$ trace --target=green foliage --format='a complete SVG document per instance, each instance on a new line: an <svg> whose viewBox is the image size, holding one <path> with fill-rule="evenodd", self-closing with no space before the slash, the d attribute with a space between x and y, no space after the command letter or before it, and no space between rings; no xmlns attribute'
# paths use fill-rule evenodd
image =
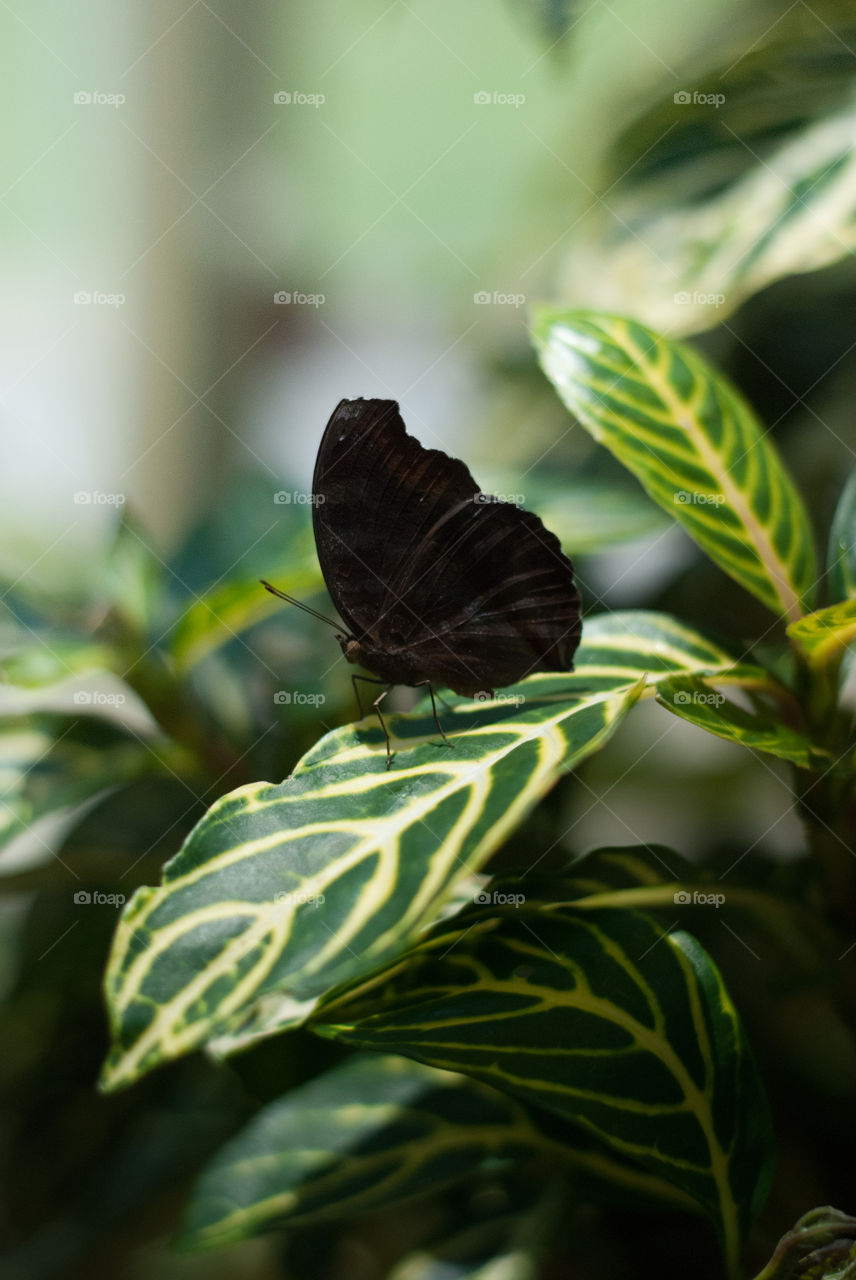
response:
<svg viewBox="0 0 856 1280"><path fill-rule="evenodd" d="M648 607L589 610L574 672L533 676L484 703L444 696L439 738L428 701L388 718L394 761L373 715L353 723L347 675L331 637L260 589L262 576L302 600L322 590L306 508L277 504L268 477L239 478L174 554L162 555L138 518L126 513L105 556L55 599L8 584L0 632L3 916L0 976L8 991L2 1072L27 1096L4 1132L10 1151L30 1148L60 1211L9 1273L47 1278L59 1252L112 1249L111 1223L149 1221L161 1235L183 1205L182 1249L219 1249L277 1230L299 1252L310 1241L366 1261L356 1224L405 1221L390 1280L583 1275L747 1275L762 1266L795 1203L835 1188L835 1159L852 1172L856 997L856 757L851 679L856 622L856 471L829 520L801 437L797 486L773 441L783 411L735 358L750 320L806 360L804 385L842 358L801 296L845 277L856 225L850 13L836 0L758 20L755 42L694 49L697 102L655 86L634 119L605 120L604 187L570 238L555 301L533 320L544 391L526 382L550 470L495 485L526 496L575 559L587 599L606 575L597 557L606 547L628 555L630 580L642 558L633 542L683 529L696 543L684 577L636 592ZM854 1220L829 1208L810 1212L782 1240L756 1280L851 1275ZM730 814L772 774L782 790L752 813L793 855L772 865ZM525 5L560 55L583 12L564 0ZM599 802L634 843L582 853L587 812ZM625 786L642 795L646 837L674 839L686 856L630 833L619 799ZM31 1182L9 1178L9 1212L40 1221ZM725 321L706 355L673 339ZM604 471L574 471L573 448L603 453ZM426 1205L424 1237L410 1242L408 1211ZM814 532L829 539L825 574L816 567ZM764 1209L778 1147L784 1154L769 1208ZM656 754L674 731L677 751Z"/></svg>

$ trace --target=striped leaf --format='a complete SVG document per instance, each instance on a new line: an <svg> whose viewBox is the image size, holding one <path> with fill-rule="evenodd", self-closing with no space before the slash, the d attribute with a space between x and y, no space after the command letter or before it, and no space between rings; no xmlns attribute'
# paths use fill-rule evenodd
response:
<svg viewBox="0 0 856 1280"><path fill-rule="evenodd" d="M588 1174L630 1191L684 1208L692 1203L664 1181L600 1149L562 1143L574 1134L541 1113L539 1125L523 1104L468 1077L437 1070L405 1058L368 1053L354 1057L263 1108L209 1163L193 1190L185 1216L181 1244L191 1248L223 1246L274 1228L288 1228L372 1212L471 1178L482 1169L495 1170L534 1156Z"/></svg>
<svg viewBox="0 0 856 1280"><path fill-rule="evenodd" d="M587 312L544 312L537 319L535 335L542 366L568 408L638 478L650 496L679 521L712 559L774 611L794 621L811 606L816 574L810 527L798 494L746 401L695 352L629 320Z"/></svg>
<svg viewBox="0 0 856 1280"><path fill-rule="evenodd" d="M258 623L281 611L283 605L264 589L256 577L250 580L243 578L218 584L196 599L179 618L169 638L169 650L180 673L188 672L207 656ZM272 576L285 592L302 600L316 593L323 584L317 565L292 563L286 572L274 572Z"/></svg>
<svg viewBox="0 0 856 1280"><path fill-rule="evenodd" d="M803 617L788 628L788 634L813 666L830 666L836 664L856 639L856 599L850 599Z"/></svg>
<svg viewBox="0 0 856 1280"><path fill-rule="evenodd" d="M626 152L619 163L630 172L605 201L601 201L578 230L562 271L562 296L568 305L578 303L616 311L630 310L650 325L684 335L717 326L758 290L787 275L815 270L852 254L856 243L856 111L850 106L786 137L782 145L770 150L767 140L746 141L746 128L754 118L786 136L793 119L794 58L805 49L806 31L802 28L790 58L777 68L753 66L756 93L763 94L763 104L738 100L729 66L725 109L713 111L708 103L672 102L672 96L650 116L651 139L635 137L632 159ZM790 89L787 104L776 121L769 88L775 82ZM739 162L724 155L731 140L749 166L732 171ZM721 93L723 84L715 78L709 90ZM635 178L648 168L648 180L640 185ZM812 77L822 85L829 68Z"/></svg>
<svg viewBox="0 0 856 1280"><path fill-rule="evenodd" d="M665 930L642 912L603 909L593 913L569 908L545 912L528 902L524 911L480 919L478 907L433 931L408 959L364 990L318 1010L317 1031L348 1043L407 1055L434 1066L465 1073L565 1117L692 1197L715 1221L732 1271L744 1236L766 1194L770 1176L771 1136L765 1097L735 1009L710 958L689 934Z"/></svg>
<svg viewBox="0 0 856 1280"><path fill-rule="evenodd" d="M589 693L576 675L568 675L565 687L542 692L539 678L521 685L523 702L460 705L454 709L454 748L439 740L429 715L393 719L399 753L394 770L387 772L378 728L348 727L329 734L282 784L252 783L222 798L212 807L165 869L161 888L139 890L127 906L116 933L106 979L114 1046L104 1073L105 1088L127 1084L148 1069L224 1033L265 1034L302 1020L317 998L335 984L354 980L394 956L437 911L460 877L478 868L559 776L603 744L642 690L639 682L612 693Z"/></svg>
<svg viewBox="0 0 856 1280"><path fill-rule="evenodd" d="M834 600L856 599L856 468L851 473L838 502L831 526L828 554L828 563L830 591Z"/></svg>
<svg viewBox="0 0 856 1280"><path fill-rule="evenodd" d="M372 718L324 736L283 784L253 783L217 801L165 869L161 888L139 890L122 915L108 968L107 990L114 1044L104 1075L105 1088L120 1087L157 1064L205 1044L221 1055L304 1020L316 999L336 984L354 981L396 955L454 892L455 882L480 867L564 770L573 767L605 742L643 688L677 672L729 670L735 660L720 647L666 615L626 612L588 620L574 673L537 675L504 693L505 702L480 704L452 697L443 718L454 748L441 744L429 711L388 720L396 754L393 769L387 773L383 735Z"/></svg>
<svg viewBox="0 0 856 1280"><path fill-rule="evenodd" d="M815 745L806 733L783 722L778 709L756 699L749 709L738 705L726 695L727 682L718 677L710 681L697 676L680 676L661 683L657 690L657 701L676 715L717 736L776 756L806 769L822 769L829 766L832 758L829 752ZM746 673L742 688L752 688L752 668L739 668ZM759 668L758 683L762 689L771 678Z"/></svg>
<svg viewBox="0 0 856 1280"><path fill-rule="evenodd" d="M110 788L139 777L169 768L163 743L148 744L131 736L102 718L38 714L3 719L0 735L0 847L47 815L75 806ZM46 857L52 851L45 845Z"/></svg>

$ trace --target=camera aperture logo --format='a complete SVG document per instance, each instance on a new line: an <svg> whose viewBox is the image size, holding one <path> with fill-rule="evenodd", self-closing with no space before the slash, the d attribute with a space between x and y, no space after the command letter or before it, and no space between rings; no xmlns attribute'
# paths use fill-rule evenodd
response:
<svg viewBox="0 0 856 1280"><path fill-rule="evenodd" d="M524 93L512 93L495 90L493 91L478 91L473 94L473 101L475 105L490 105L511 106L517 109L527 101Z"/></svg>
<svg viewBox="0 0 856 1280"><path fill-rule="evenodd" d="M125 695L120 693L107 693L98 691L80 690L73 695L73 701L75 705L86 706L103 706L118 707L123 705L126 701Z"/></svg>
<svg viewBox="0 0 856 1280"><path fill-rule="evenodd" d="M726 102L725 95L720 93L705 93L698 91L681 90L674 93L673 100L676 105L703 105L712 106L717 109Z"/></svg>
<svg viewBox="0 0 856 1280"><path fill-rule="evenodd" d="M674 893L673 898L674 903L679 906L699 905L704 906L713 906L717 909L725 903L725 894L716 892L707 893L697 890L690 891L686 890L679 890Z"/></svg>
<svg viewBox="0 0 856 1280"><path fill-rule="evenodd" d="M275 705L299 705L322 706L326 701L326 695L319 693L305 693L298 691L277 690L274 695L273 700Z"/></svg>
<svg viewBox="0 0 856 1280"><path fill-rule="evenodd" d="M122 93L109 93L98 90L79 90L74 93L73 98L74 105L81 105L94 106L105 105L117 108L123 105L126 101L126 95Z"/></svg>
<svg viewBox="0 0 856 1280"><path fill-rule="evenodd" d="M674 494L674 503L681 505L722 506L726 500L725 495L720 493L711 493L681 490Z"/></svg>
<svg viewBox="0 0 856 1280"><path fill-rule="evenodd" d="M126 901L126 895L119 893L106 893L99 891L77 890L73 896L74 905L104 905L118 908L124 905Z"/></svg>
<svg viewBox="0 0 856 1280"><path fill-rule="evenodd" d="M726 294L719 292L710 292L681 290L673 295L673 302L678 305L712 306L717 308L725 304Z"/></svg>
<svg viewBox="0 0 856 1280"><path fill-rule="evenodd" d="M274 895L274 902L294 907L303 906L311 906L317 908L326 902L324 893L307 893L300 891L280 891Z"/></svg>
<svg viewBox="0 0 856 1280"><path fill-rule="evenodd" d="M495 692L481 691L473 695L473 701L479 703L491 702L499 704L508 704L518 706L524 704L526 700L524 695L520 694L507 694L500 692Z"/></svg>
<svg viewBox="0 0 856 1280"><path fill-rule="evenodd" d="M517 909L525 903L525 894L519 893L508 893L495 890L484 890L476 894L473 899L474 904L482 906L511 906Z"/></svg>
<svg viewBox="0 0 856 1280"><path fill-rule="evenodd" d="M274 505L299 505L322 506L326 500L326 494L316 494L306 491L276 491L273 496Z"/></svg>
<svg viewBox="0 0 856 1280"><path fill-rule="evenodd" d="M273 94L273 101L275 105L308 106L318 109L326 102L326 95L318 92L309 93L297 90L290 91L278 91Z"/></svg>
<svg viewBox="0 0 856 1280"><path fill-rule="evenodd" d="M324 305L327 297L322 293L306 293L298 291L278 290L273 295L274 305L286 305L309 306L318 308Z"/></svg>
<svg viewBox="0 0 856 1280"><path fill-rule="evenodd" d="M526 304L526 294L506 292L497 290L491 291L482 290L474 293L473 300L475 305L491 305L510 306L518 308Z"/></svg>

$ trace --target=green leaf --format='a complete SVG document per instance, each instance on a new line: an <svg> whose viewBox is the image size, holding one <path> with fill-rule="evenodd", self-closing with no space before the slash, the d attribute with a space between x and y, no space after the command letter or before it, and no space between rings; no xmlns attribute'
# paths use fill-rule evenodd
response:
<svg viewBox="0 0 856 1280"><path fill-rule="evenodd" d="M250 580L242 579L217 584L189 606L179 619L170 637L169 646L179 672L184 675L215 650L263 620L282 610L283 605L261 585L259 577ZM315 593L324 585L317 565L289 568L288 572L275 572L271 575L276 585L286 593L302 600Z"/></svg>
<svg viewBox="0 0 856 1280"><path fill-rule="evenodd" d="M46 632L33 633L26 647L17 648L0 660L0 678L11 685L24 688L44 688L64 681L70 677L83 675L98 671L110 671L117 667L117 656L109 646L84 638Z"/></svg>
<svg viewBox="0 0 856 1280"><path fill-rule="evenodd" d="M783 722L778 708L771 708L757 699L750 711L736 704L722 691L728 686L720 676L710 680L691 676L682 676L660 683L656 695L659 703L678 716L717 736L776 756L806 769L824 769L833 761L829 752L815 745L805 733ZM758 684L762 689L766 673L759 669Z"/></svg>
<svg viewBox="0 0 856 1280"><path fill-rule="evenodd" d="M747 1230L763 1202L770 1176L771 1134L765 1097L734 1006L711 959L689 934L665 930L642 912L602 909L595 914L571 908L545 912L528 902L525 910L496 919L474 909L435 929L414 952L360 993L319 1008L316 1031L348 1043L408 1055L435 1067L463 1072L572 1120L622 1155L636 1161L690 1195L716 1222L731 1270Z"/></svg>
<svg viewBox="0 0 856 1280"><path fill-rule="evenodd" d="M571 556L596 553L606 548L661 532L670 526L662 512L630 480L620 483L589 475L548 477L537 473L527 476L524 485L507 473L485 473L480 467L479 476L485 492L512 495L527 508L537 513L544 523L559 539L566 553Z"/></svg>
<svg viewBox="0 0 856 1280"><path fill-rule="evenodd" d="M0 729L0 846L46 815L74 806L109 788L162 768L154 746L150 749L144 742L129 738L122 730L101 719L41 714L3 719Z"/></svg>
<svg viewBox="0 0 856 1280"><path fill-rule="evenodd" d="M648 611L627 610L585 618L582 641L576 656L574 674L590 689L608 690L628 686L644 676L651 686L682 672L723 672L733 669L738 660L717 642L669 615Z"/></svg>
<svg viewBox="0 0 856 1280"><path fill-rule="evenodd" d="M165 565L152 545L152 535L130 510L123 510L114 543L109 555L105 575L108 599L115 613L126 627L140 636L155 634L163 619L165 576Z"/></svg>
<svg viewBox="0 0 856 1280"><path fill-rule="evenodd" d="M593 313L541 311L534 331L542 366L569 410L638 478L650 496L679 521L717 564L777 613L795 621L811 605L816 575L811 533L801 499L746 401L691 348L669 341L631 320Z"/></svg>
<svg viewBox="0 0 856 1280"><path fill-rule="evenodd" d="M760 31L756 49L718 44L721 66L703 79L673 90L624 133L605 168L603 186L610 198L596 202L577 227L562 268L560 292L563 303L631 313L656 328L684 336L721 323L747 299L779 278L820 268L851 255L856 237L856 155L851 81L840 51L851 46L854 24L806 23L801 15L783 13L772 40Z"/></svg>
<svg viewBox="0 0 856 1280"><path fill-rule="evenodd" d="M686 1210L694 1203L669 1183L618 1157L546 1113L531 1110L507 1095L462 1075L438 1070L402 1057L366 1053L353 1057L265 1107L209 1161L192 1192L185 1215L180 1244L193 1249L224 1246L263 1232L360 1215L472 1178L480 1169L494 1172L535 1156L556 1166L572 1168L586 1179Z"/></svg>
<svg viewBox="0 0 856 1280"><path fill-rule="evenodd" d="M828 563L830 592L835 600L856 599L856 468L849 476L838 502L831 526L828 554Z"/></svg>
<svg viewBox="0 0 856 1280"><path fill-rule="evenodd" d="M388 772L379 727L351 726L327 734L282 784L254 783L225 796L212 807L165 868L161 889L141 888L126 907L116 933L106 983L114 1045L102 1078L105 1089L128 1084L144 1072L223 1034L264 1035L303 1020L317 998L335 984L354 980L399 953L452 892L456 880L478 868L558 778L604 743L641 692L641 683L626 684L615 693L590 693L577 675L532 677L519 686L521 702L457 705L446 719L452 747L439 740L430 715L390 718L397 758Z"/></svg>
<svg viewBox="0 0 856 1280"><path fill-rule="evenodd" d="M194 1188L187 1209L180 1242L184 1247L199 1248L227 1245L268 1230L354 1216L390 1206L472 1177L479 1169L546 1151L555 1158L554 1145L531 1122L524 1107L505 1095L463 1077L390 1055L364 1054L352 1058L262 1109L209 1163Z"/></svg>
<svg viewBox="0 0 856 1280"><path fill-rule="evenodd" d="M806 656L812 665L829 666L840 660L856 638L856 599L844 601L803 617L797 622L788 627L788 635Z"/></svg>

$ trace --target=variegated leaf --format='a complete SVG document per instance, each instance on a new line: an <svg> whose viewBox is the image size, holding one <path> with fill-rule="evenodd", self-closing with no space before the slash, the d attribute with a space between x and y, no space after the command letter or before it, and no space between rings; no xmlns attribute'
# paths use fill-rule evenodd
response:
<svg viewBox="0 0 856 1280"><path fill-rule="evenodd" d="M718 677L709 680L692 675L676 677L660 683L657 690L657 701L678 716L717 736L776 756L806 769L822 769L830 765L832 758L829 752L814 743L806 732L784 722L777 708L771 708L757 700L748 709L735 703L723 691L729 682ZM759 670L757 687L765 688L765 679L769 682L768 674ZM751 669L740 668L748 673L741 687L751 688Z"/></svg>
<svg viewBox="0 0 856 1280"><path fill-rule="evenodd" d="M555 1165L564 1165L635 1194L684 1208L693 1203L664 1181L600 1148L566 1143L576 1135L542 1113L540 1127L524 1104L465 1076L437 1070L405 1058L378 1054L356 1056L263 1108L207 1165L192 1193L183 1224L182 1245L192 1248L223 1246L265 1231L363 1214L472 1178L483 1168L494 1170L534 1156Z"/></svg>
<svg viewBox="0 0 856 1280"><path fill-rule="evenodd" d="M856 599L850 599L805 616L788 628L788 634L813 666L830 666L838 662L856 639Z"/></svg>
<svg viewBox="0 0 856 1280"><path fill-rule="evenodd" d="M745 400L694 351L629 320L588 312L543 311L537 317L535 336L543 368L572 414L635 475L652 498L677 519L715 562L774 611L794 621L812 605L816 575L811 532L803 505L776 453Z"/></svg>
<svg viewBox="0 0 856 1280"><path fill-rule="evenodd" d="M353 981L398 953L453 893L456 882L480 866L557 777L601 746L647 683L681 672L730 670L735 660L721 647L668 616L630 612L587 620L574 674L540 674L503 693L504 702L479 704L452 697L443 717L453 748L439 740L429 711L389 719L396 757L387 773L383 735L372 718L326 735L283 784L255 783L217 801L166 869L161 888L139 890L122 916L108 970L107 987L115 1044L103 1077L106 1088L128 1083L149 1068L203 1044L222 1055L305 1019L315 1000L337 983Z"/></svg>
<svg viewBox="0 0 856 1280"><path fill-rule="evenodd" d="M695 1199L717 1224L729 1266L733 1269L742 1240L766 1194L770 1174L771 1137L765 1097L736 1012L713 962L689 934L666 930L642 912L602 909L595 913L569 908L541 913L528 899L525 910L480 919L477 908L436 929L417 949L375 983L318 1009L316 1028L323 1033L351 1044L405 1054L431 1065L468 1074L574 1121L625 1157L633 1159Z"/></svg>
<svg viewBox="0 0 856 1280"><path fill-rule="evenodd" d="M104 1075L104 1087L119 1087L166 1059L180 1055L221 1034L263 1035L302 1019L319 995L390 960L437 911L459 878L479 867L558 777L603 744L642 690L641 682L608 694L587 692L576 674L543 694L539 677L520 686L522 702L456 706L453 747L439 740L430 716L392 718L398 752L394 769L387 772L378 729L353 726L330 733L282 784L257 783L238 789L215 804L165 869L161 889L140 889L122 914L108 968L107 987L114 1044Z"/></svg>

